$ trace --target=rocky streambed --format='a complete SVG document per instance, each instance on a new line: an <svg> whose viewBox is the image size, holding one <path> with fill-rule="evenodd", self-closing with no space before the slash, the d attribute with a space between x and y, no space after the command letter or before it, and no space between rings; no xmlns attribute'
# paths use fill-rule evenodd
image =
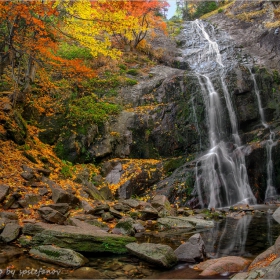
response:
<svg viewBox="0 0 280 280"><path fill-rule="evenodd" d="M69 216L62 214L68 203L57 202L37 209L42 221L32 219L18 220L18 215L10 210L1 212L1 243L0 260L1 278L10 279L27 278L74 279L157 278L183 278L187 279L220 278L226 278L235 273L246 270L252 262L249 274L256 273L249 279L255 279L272 271L278 273L274 267L279 259L280 226L278 222L280 210L275 210L278 206L270 205L260 209L244 205L218 210L177 208L169 203L166 197L162 195L156 195L149 203L134 199L121 200L112 202L104 201L92 206L84 204L83 213L72 212ZM61 215L67 217L64 221L60 222Z"/></svg>

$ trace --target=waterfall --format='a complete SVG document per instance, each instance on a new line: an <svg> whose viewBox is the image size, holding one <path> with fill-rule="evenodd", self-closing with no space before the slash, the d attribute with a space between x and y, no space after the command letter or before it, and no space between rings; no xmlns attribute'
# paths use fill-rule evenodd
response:
<svg viewBox="0 0 280 280"><path fill-rule="evenodd" d="M206 118L210 148L205 154L197 159L195 189L198 195L201 207L215 208L233 205L239 203L246 203L255 204L256 200L249 185L243 150L238 132L237 120L232 103L230 94L226 86L225 75L226 67L231 67L220 52L218 43L215 37L215 30L213 26L198 20L189 23L185 26L187 41L187 45L183 51L183 55L190 65L196 76L199 82L206 109ZM231 135L227 135L225 120L229 119ZM225 99L225 104L221 104L221 99Z"/></svg>
<svg viewBox="0 0 280 280"><path fill-rule="evenodd" d="M270 128L265 119L261 100L260 96L260 92L256 81L255 76L252 72L250 68L249 69L253 82L254 86L254 90L257 98L258 104L259 113L261 118L262 126L263 124L264 128L269 128L270 133L269 140L268 139L266 143L267 157L267 184L265 196L265 200L268 200L273 198L278 195L277 194L276 190L273 184L273 170L272 151L273 147L278 143L275 141L275 134Z"/></svg>
<svg viewBox="0 0 280 280"><path fill-rule="evenodd" d="M201 132L199 127L199 123L198 123L196 111L194 102L194 98L191 99L192 104L192 108L194 121L195 123L195 127L198 133L199 137L199 146L201 150L202 147L202 139Z"/></svg>

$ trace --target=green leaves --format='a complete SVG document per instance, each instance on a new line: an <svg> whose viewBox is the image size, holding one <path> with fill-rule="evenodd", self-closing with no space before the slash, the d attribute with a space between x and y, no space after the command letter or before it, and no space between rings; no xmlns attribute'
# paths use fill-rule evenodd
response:
<svg viewBox="0 0 280 280"><path fill-rule="evenodd" d="M121 109L119 105L107 103L108 102L97 102L96 99L91 96L86 96L74 101L69 107L69 113L67 117L69 119L80 124L88 123L94 123L98 125L102 124L105 120L109 118L110 115L115 115L119 113Z"/></svg>

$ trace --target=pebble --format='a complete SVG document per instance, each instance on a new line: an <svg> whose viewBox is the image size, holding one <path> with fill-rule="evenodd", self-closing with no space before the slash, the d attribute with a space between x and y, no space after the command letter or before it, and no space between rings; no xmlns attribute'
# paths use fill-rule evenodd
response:
<svg viewBox="0 0 280 280"><path fill-rule="evenodd" d="M127 271L127 272L132 270L136 268L136 266L129 264L125 264L127 265L123 266L122 270Z"/></svg>

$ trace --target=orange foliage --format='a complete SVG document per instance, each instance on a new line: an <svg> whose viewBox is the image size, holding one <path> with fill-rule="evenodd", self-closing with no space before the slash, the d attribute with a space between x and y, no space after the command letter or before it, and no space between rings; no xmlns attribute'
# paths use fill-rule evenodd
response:
<svg viewBox="0 0 280 280"><path fill-rule="evenodd" d="M124 27L122 33L115 33L115 38L121 41L126 44L130 44L130 46L135 48L146 36L148 31L153 29L158 28L162 30L166 30L166 25L162 18L158 14L168 7L169 5L167 1L153 0L134 1L132 0L126 0L122 1L111 1L113 2L103 4L103 9L118 10L125 10L127 14L127 17L132 17L137 19L138 23L138 29L133 26L130 28L133 30L128 30L127 26ZM132 31L134 38L133 40L126 40L125 34Z"/></svg>
<svg viewBox="0 0 280 280"><path fill-rule="evenodd" d="M0 47L0 55L3 61L8 61L7 65L0 65L0 67L12 65L12 76L15 84L13 89L28 90L30 82L34 80L36 68L46 68L52 70L45 72L45 78L42 76L40 77L46 80L42 83L46 89L55 88L49 77L53 69L57 69L61 74L67 78L75 78L76 81L80 81L83 77L92 78L95 74L93 70L85 66L82 60L78 59L69 60L59 57L56 52L60 41L65 39L60 30L60 26L63 22L57 11L53 6L52 1L0 1L0 26L2 26L4 31L0 35L0 41L4 42Z"/></svg>

